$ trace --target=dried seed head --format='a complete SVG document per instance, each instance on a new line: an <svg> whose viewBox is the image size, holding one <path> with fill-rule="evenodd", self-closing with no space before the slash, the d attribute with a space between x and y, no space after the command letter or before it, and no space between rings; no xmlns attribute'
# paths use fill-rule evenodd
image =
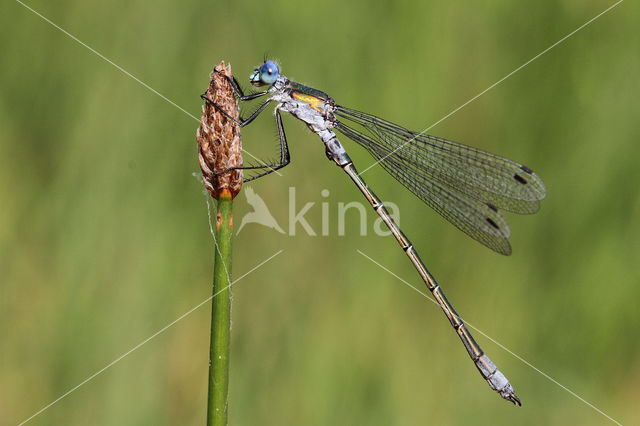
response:
<svg viewBox="0 0 640 426"><path fill-rule="evenodd" d="M229 192L233 199L241 189L243 178L243 171L238 169L234 170L229 169L242 167L240 126L227 116L231 116L236 122L239 118L238 106L232 88L227 79L218 73L212 72L209 87L206 92L206 97L224 111L226 115L210 103L206 101L202 108L201 124L197 131L197 139L199 151L199 159L204 184L211 196L217 199L224 193ZM226 68L223 61L215 69L230 77L232 76L230 64Z"/></svg>

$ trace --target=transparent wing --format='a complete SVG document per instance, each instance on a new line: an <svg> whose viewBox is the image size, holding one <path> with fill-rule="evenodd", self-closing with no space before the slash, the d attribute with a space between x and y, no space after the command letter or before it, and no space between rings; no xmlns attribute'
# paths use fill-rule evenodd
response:
<svg viewBox="0 0 640 426"><path fill-rule="evenodd" d="M508 240L511 231L498 208L522 214L529 214L538 211L539 201L545 197L545 187L540 178L528 168L520 164L484 151L443 139L410 131L400 126L371 115L337 105L334 113L339 119L335 128L365 148L379 161L381 166L428 205L465 233L492 249L503 254L510 254L511 250ZM354 128L351 123L347 124L346 120L361 126L365 131Z"/></svg>

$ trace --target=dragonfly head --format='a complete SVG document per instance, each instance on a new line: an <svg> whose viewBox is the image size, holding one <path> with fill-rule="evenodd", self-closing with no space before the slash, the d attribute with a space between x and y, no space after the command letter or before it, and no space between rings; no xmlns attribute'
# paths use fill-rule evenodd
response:
<svg viewBox="0 0 640 426"><path fill-rule="evenodd" d="M250 81L252 85L258 87L266 85L270 85L276 82L280 72L279 67L275 62L268 60L263 63L259 68L255 68L253 73L250 76Z"/></svg>

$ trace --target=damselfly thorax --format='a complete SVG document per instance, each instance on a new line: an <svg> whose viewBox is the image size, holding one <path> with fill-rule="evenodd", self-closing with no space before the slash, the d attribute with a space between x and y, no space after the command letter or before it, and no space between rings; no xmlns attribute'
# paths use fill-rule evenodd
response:
<svg viewBox="0 0 640 426"><path fill-rule="evenodd" d="M276 90L271 97L277 104L276 109L290 114L304 122L311 131L317 134L324 143L327 157L342 166L351 160L332 129L338 121L333 113L336 105L334 100L325 93L320 91L289 80L282 75L278 80L278 84L273 86Z"/></svg>

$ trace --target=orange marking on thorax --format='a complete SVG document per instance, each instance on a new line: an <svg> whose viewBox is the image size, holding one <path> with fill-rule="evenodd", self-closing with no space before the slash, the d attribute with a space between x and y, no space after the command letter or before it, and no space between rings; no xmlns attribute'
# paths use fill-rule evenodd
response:
<svg viewBox="0 0 640 426"><path fill-rule="evenodd" d="M291 96L295 99L306 103L310 106L315 110L319 112L324 112L323 107L323 100L311 95L304 94L299 92L293 91Z"/></svg>

